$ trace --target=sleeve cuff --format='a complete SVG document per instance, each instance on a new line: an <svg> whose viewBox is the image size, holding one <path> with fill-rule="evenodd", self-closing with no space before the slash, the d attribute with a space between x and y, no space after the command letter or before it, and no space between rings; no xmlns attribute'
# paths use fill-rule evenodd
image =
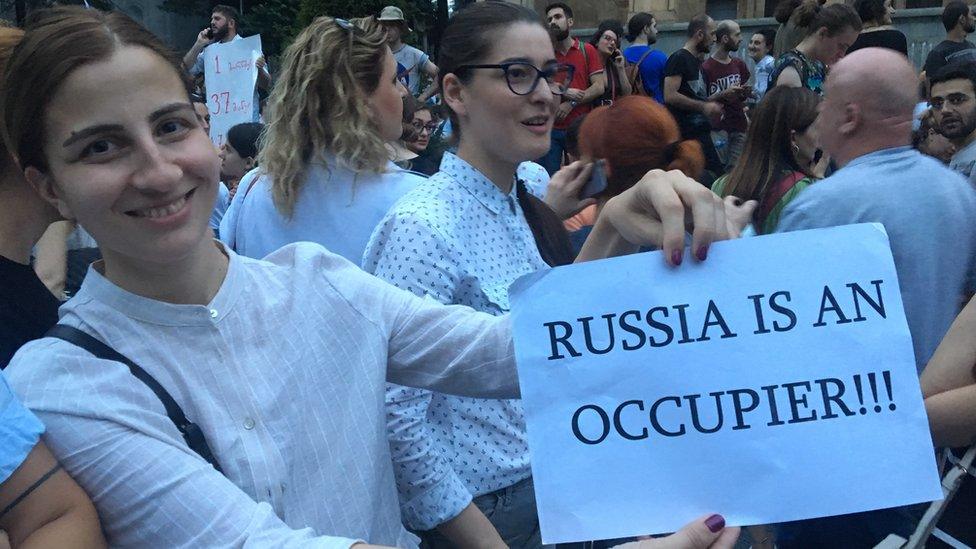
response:
<svg viewBox="0 0 976 549"><path fill-rule="evenodd" d="M409 528L422 531L432 529L458 516L472 501L472 496L467 488L454 471L450 471L440 482L408 501L402 502L401 507L403 521Z"/></svg>

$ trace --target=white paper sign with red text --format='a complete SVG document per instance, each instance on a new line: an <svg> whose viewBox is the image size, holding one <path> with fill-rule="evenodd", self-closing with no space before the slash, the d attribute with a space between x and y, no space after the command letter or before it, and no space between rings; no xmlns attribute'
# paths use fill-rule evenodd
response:
<svg viewBox="0 0 976 549"><path fill-rule="evenodd" d="M262 53L260 34L224 43L214 43L203 50L207 104L211 115L210 126L210 135L213 142L219 147L223 145L228 130L238 124L254 121L255 106L254 101L258 73L255 64Z"/></svg>

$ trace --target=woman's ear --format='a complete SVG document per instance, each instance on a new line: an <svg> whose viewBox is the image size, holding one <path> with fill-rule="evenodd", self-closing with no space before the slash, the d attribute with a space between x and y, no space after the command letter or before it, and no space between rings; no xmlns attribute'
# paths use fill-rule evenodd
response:
<svg viewBox="0 0 976 549"><path fill-rule="evenodd" d="M73 221L75 218L67 204L60 195L60 191L55 184L52 177L32 165L24 169L24 177L42 199L54 207L65 220Z"/></svg>
<svg viewBox="0 0 976 549"><path fill-rule="evenodd" d="M444 76L441 91L443 99L450 109L460 117L466 114L464 91L464 87L459 78L454 73L449 73Z"/></svg>

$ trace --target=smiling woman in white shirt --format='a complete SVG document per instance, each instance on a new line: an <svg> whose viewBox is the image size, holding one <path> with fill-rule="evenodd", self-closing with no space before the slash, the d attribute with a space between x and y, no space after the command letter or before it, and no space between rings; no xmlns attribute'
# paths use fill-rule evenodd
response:
<svg viewBox="0 0 976 549"><path fill-rule="evenodd" d="M37 13L9 64L2 96L3 133L29 182L65 217L84 225L99 244L104 259L94 265L76 297L62 308L60 323L96 337L151 375L199 429L198 436L182 435L159 396L118 359L99 358L83 348L50 336L22 347L6 370L12 389L47 426L50 449L92 497L111 546L160 547L273 546L346 547L364 541L413 548L417 540L402 527L385 425L384 398L385 382L480 398L514 398L518 392L508 319L438 304L390 286L315 244L297 244L283 248L262 261L243 258L213 241L207 223L217 189L220 160L195 116L178 60L153 35L124 15L63 6ZM693 231L697 247L724 236L724 212L714 195L692 181L664 173L651 173L630 192L609 203L591 238L590 256L626 252L641 244L682 247L685 214L700 221ZM347 41L351 31L336 19L319 18L296 39L298 45L312 33ZM715 540L734 536L734 528L709 533L704 520L691 526ZM394 79L383 90L399 101ZM207 441L213 459L200 450L200 437ZM393 66L388 50L380 62Z"/></svg>

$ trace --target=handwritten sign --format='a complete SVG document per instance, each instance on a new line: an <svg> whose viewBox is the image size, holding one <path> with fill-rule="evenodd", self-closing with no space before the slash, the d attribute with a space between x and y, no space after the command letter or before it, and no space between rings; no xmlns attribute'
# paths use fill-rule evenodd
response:
<svg viewBox="0 0 976 549"><path fill-rule="evenodd" d="M888 239L881 226L865 224L715 243L706 262L668 268L659 251L558 268L522 277L510 289L518 366L543 540L546 544L669 532L706 513L722 513L731 525L764 524L864 511L940 499L941 492L909 334Z"/></svg>
<svg viewBox="0 0 976 549"><path fill-rule="evenodd" d="M254 121L254 114L257 108L255 104L255 89L258 75L255 63L260 56L262 51L260 34L224 43L214 43L203 50L207 102L211 117L211 126L210 135L213 142L219 147L223 145L228 130L238 124Z"/></svg>

